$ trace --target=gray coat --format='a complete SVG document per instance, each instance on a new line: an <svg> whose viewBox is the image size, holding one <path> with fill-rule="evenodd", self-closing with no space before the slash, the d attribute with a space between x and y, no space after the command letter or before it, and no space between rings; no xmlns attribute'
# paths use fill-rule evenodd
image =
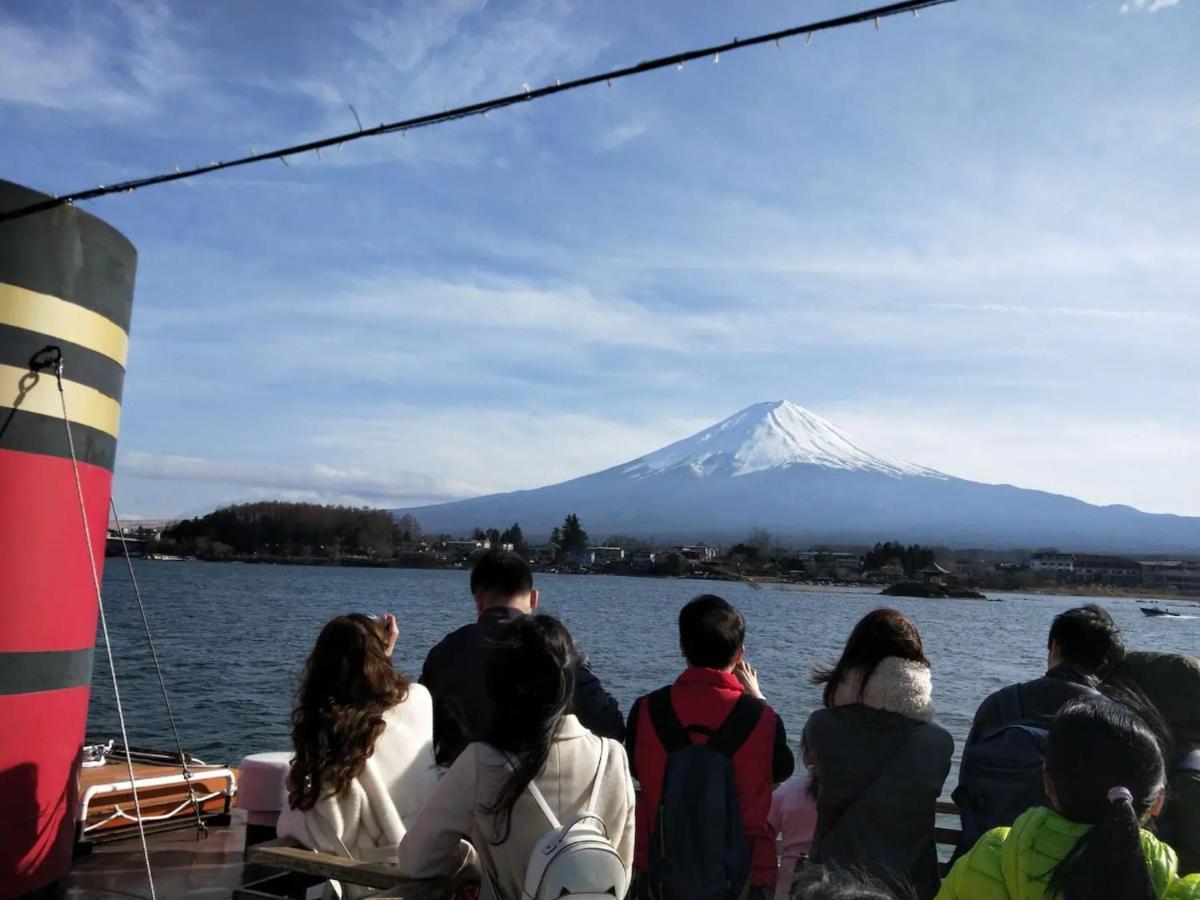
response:
<svg viewBox="0 0 1200 900"><path fill-rule="evenodd" d="M935 839L935 805L949 771L953 747L953 737L937 724L918 721L897 713L871 708L862 703L818 710L811 715L804 737L818 781L818 821L813 848L813 861L861 867L892 884L910 883L921 900L934 897L940 884Z"/></svg>

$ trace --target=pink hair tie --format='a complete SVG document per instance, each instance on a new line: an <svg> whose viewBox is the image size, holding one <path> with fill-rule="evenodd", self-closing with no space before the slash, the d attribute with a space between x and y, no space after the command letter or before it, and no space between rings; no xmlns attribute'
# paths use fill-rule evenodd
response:
<svg viewBox="0 0 1200 900"><path fill-rule="evenodd" d="M1107 794L1107 798L1110 803L1115 803L1123 800L1127 802L1132 806L1134 802L1133 794L1125 787L1121 786L1117 786L1110 789Z"/></svg>

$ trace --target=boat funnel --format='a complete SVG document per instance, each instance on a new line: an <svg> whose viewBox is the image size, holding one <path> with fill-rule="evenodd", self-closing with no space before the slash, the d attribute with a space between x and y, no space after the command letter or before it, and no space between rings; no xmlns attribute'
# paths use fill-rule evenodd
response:
<svg viewBox="0 0 1200 900"><path fill-rule="evenodd" d="M51 884L69 870L74 842L78 764L85 735L97 621L97 601L84 526L85 513L98 575L102 573L136 263L134 245L108 224L69 205L0 223L0 499L0 733L0 898L20 896ZM50 198L38 192L0 179L0 213ZM86 512L81 510L63 411L65 400ZM55 362L62 355L61 396Z"/></svg>

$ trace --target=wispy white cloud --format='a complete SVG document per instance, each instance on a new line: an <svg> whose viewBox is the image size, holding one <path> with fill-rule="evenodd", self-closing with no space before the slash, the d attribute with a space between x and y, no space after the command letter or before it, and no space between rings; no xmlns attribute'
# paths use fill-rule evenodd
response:
<svg viewBox="0 0 1200 900"><path fill-rule="evenodd" d="M350 430L319 416L311 439L313 447L328 457L353 460L355 465L371 470L398 452L418 470L433 472L476 471L487 493L531 488L583 475L636 458L710 423L688 410L647 417L607 415L534 406L490 404L485 400L450 408L403 403L373 404L371 418L357 418L358 426ZM357 406L351 416L365 411Z"/></svg>
<svg viewBox="0 0 1200 900"><path fill-rule="evenodd" d="M211 482L219 485L244 487L254 496L304 496L326 502L343 502L349 500L376 505L396 505L435 502L469 496L478 492L478 488L410 472L387 474L388 465L378 465L371 471L315 463L306 468L277 465L258 465L234 461L130 451L120 456L118 476L177 482Z"/></svg>
<svg viewBox="0 0 1200 900"><path fill-rule="evenodd" d="M647 125L641 121L634 120L623 123L608 130L600 138L599 145L601 149L608 151L617 149L647 133Z"/></svg>
<svg viewBox="0 0 1200 900"><path fill-rule="evenodd" d="M37 28L16 20L0 19L0 64L4 69L0 82L0 102L85 115L118 118L142 118L163 110L165 99L173 92L196 85L193 56L185 50L179 26L165 3L124 4L96 2L104 8L104 15L90 15L80 20L66 15L52 27Z"/></svg>
<svg viewBox="0 0 1200 900"><path fill-rule="evenodd" d="M305 76L282 88L306 96L318 112L317 131L344 131L353 121L351 106L366 125L412 117L483 98L519 92L524 84L541 85L577 72L590 63L607 42L601 30L572 28L573 7L562 2L504 6L480 0L450 0L431 4L361 6L348 27L355 46L331 72L327 59ZM523 118L517 109L484 121L474 120L444 129L416 132L411 140L395 138L358 144L344 154L327 156L333 165L354 165L391 160L435 160L442 165L472 165L487 158L488 133L521 131Z"/></svg>
<svg viewBox="0 0 1200 900"><path fill-rule="evenodd" d="M1094 503L1132 505L1149 512L1200 515L1200 475L1191 463L1200 444L1200 426L1194 406L1168 418L1146 415L1143 410L1101 421L1068 407L1050 411L1031 401L1017 405L1010 414L998 418L994 410L946 403L892 403L888 411L843 405L827 410L834 421L867 444L959 477L991 483L1004 483L1069 495Z"/></svg>
<svg viewBox="0 0 1200 900"><path fill-rule="evenodd" d="M973 304L961 303L933 303L931 308L955 311L995 313L1024 316L1055 317L1125 321L1132 320L1171 322L1200 326L1200 315L1157 309L1113 308L1046 306L1042 307L1014 304L988 303Z"/></svg>
<svg viewBox="0 0 1200 900"><path fill-rule="evenodd" d="M1129 2L1122 3L1120 7L1120 12L1124 14L1143 11L1152 13L1179 5L1180 0L1129 0Z"/></svg>

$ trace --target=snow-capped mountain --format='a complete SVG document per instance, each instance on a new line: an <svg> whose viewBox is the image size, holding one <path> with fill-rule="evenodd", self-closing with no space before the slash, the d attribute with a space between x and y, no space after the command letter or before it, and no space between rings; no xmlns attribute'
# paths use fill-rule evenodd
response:
<svg viewBox="0 0 1200 900"><path fill-rule="evenodd" d="M950 545L1000 548L1057 545L1076 550L1200 552L1200 518L1144 513L1127 506L1097 506L1056 494L961 479L865 448L824 419L789 401L755 404L705 430L645 456L596 473L546 487L399 511L414 515L427 533L464 533L476 527L505 527L517 521L530 539L541 539L569 513L576 513L595 540L621 533L660 540L737 540L754 528L765 528L783 539L865 544L892 539Z"/></svg>
<svg viewBox="0 0 1200 900"><path fill-rule="evenodd" d="M737 476L796 465L815 465L838 469L881 472L892 476L917 475L944 477L935 471L898 460L863 448L826 420L788 400L756 404L701 432L620 467L622 474L635 478L650 477L685 467L698 476L730 475Z"/></svg>

